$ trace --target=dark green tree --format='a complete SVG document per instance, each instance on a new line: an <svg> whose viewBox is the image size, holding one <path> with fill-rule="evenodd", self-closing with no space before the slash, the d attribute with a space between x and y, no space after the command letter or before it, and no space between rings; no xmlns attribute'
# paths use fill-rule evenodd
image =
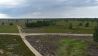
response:
<svg viewBox="0 0 98 56"><path fill-rule="evenodd" d="M25 23L26 27L42 27L47 26L54 25L56 24L51 21L36 21L38 22L33 22Z"/></svg>
<svg viewBox="0 0 98 56"><path fill-rule="evenodd" d="M90 25L88 21L85 25L85 27L90 27L88 26Z"/></svg>
<svg viewBox="0 0 98 56"><path fill-rule="evenodd" d="M84 24L80 23L79 24L78 26L82 26Z"/></svg>
<svg viewBox="0 0 98 56"><path fill-rule="evenodd" d="M69 29L73 29L73 26L71 22L69 25Z"/></svg>
<svg viewBox="0 0 98 56"><path fill-rule="evenodd" d="M95 42L98 42L98 24L95 28L95 32L93 34L93 38Z"/></svg>
<svg viewBox="0 0 98 56"><path fill-rule="evenodd" d="M9 25L13 25L13 23L9 23Z"/></svg>
<svg viewBox="0 0 98 56"><path fill-rule="evenodd" d="M1 25L4 25L6 23L2 22Z"/></svg>

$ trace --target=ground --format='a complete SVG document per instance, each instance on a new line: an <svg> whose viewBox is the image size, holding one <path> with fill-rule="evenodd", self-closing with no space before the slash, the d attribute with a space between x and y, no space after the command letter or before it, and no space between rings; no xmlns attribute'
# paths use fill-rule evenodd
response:
<svg viewBox="0 0 98 56"><path fill-rule="evenodd" d="M47 35L39 36L41 35L36 36L37 35L33 36L26 36L27 41L29 41L32 46L33 47L39 51L43 56L98 56L98 43L95 43L92 38L93 37L77 36L68 36L52 35ZM83 34L94 33L95 25L96 27L96 23L95 21L80 21L68 20L70 21L64 20L59 20L54 22L56 22L56 25L47 26L47 27L32 28L28 28L23 26L23 31L27 33L31 33L29 32L34 33L75 33L73 34L77 33L77 34L81 33ZM34 55L28 48L24 43L20 37L18 36L4 35L0 35L0 56L34 56ZM16 25L0 25L0 33L18 33L18 30ZM71 24L72 22L73 29L69 29L70 22ZM89 22L90 25L87 27L85 27L85 24L88 22ZM80 23L82 23L82 26L79 26Z"/></svg>
<svg viewBox="0 0 98 56"><path fill-rule="evenodd" d="M87 47L87 43L84 41L75 40L69 39L64 39L64 40L60 42L60 45L58 49L57 50L57 55L60 56L87 56L87 50L86 52Z"/></svg>
<svg viewBox="0 0 98 56"><path fill-rule="evenodd" d="M88 20L83 21L79 20L81 21L73 20L68 20L70 21L64 20L61 20L57 21L53 21L56 22L56 25L47 26L45 27L41 27L31 28L23 27L23 31L25 32L32 33L32 32L37 33L78 33L89 34L94 33L94 30L96 25L96 21L86 21ZM69 29L69 26L71 22L72 24L73 29ZM85 27L86 23L89 23L89 26L87 27ZM79 25L81 22L82 25L81 26Z"/></svg>
<svg viewBox="0 0 98 56"><path fill-rule="evenodd" d="M26 28L25 27L24 32L31 33L76 33L80 34L78 33L86 34L90 34L94 32L94 29L78 29L80 28L74 29L69 29L61 28L58 26L50 26L48 27L36 28Z"/></svg>
<svg viewBox="0 0 98 56"><path fill-rule="evenodd" d="M88 53L89 55L87 56L98 56L98 43L91 43L88 48Z"/></svg>
<svg viewBox="0 0 98 56"><path fill-rule="evenodd" d="M17 33L18 31L17 26L15 25L0 25L0 33Z"/></svg>
<svg viewBox="0 0 98 56"><path fill-rule="evenodd" d="M91 45L88 44L93 42L92 37L88 37L80 36L82 37L78 36L66 36L52 35L45 35L43 36L27 36L26 38L34 48L35 48L44 56L87 56L90 54L87 52L92 52L88 50L91 50L87 47ZM92 54L94 54L93 52Z"/></svg>
<svg viewBox="0 0 98 56"><path fill-rule="evenodd" d="M0 56L35 56L28 48L24 43L20 37L21 36L17 36L7 35L0 35Z"/></svg>

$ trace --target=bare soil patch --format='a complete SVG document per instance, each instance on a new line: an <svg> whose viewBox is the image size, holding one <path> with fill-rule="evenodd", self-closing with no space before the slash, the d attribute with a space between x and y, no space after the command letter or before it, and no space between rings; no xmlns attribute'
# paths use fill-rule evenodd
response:
<svg viewBox="0 0 98 56"><path fill-rule="evenodd" d="M66 39L70 39L81 40L87 41L89 44L89 42L93 42L92 37L76 36L66 36L52 35L44 35L42 36L26 36L26 38L34 48L38 50L43 56L58 56L56 52L56 51L60 46L59 45L59 41ZM89 48L90 45L88 45L87 53L91 52L90 51L90 46ZM91 54L88 55L93 56ZM98 51L97 48L96 51ZM93 51L92 54L94 54ZM93 50L95 50L94 48ZM92 46L93 45L91 45L91 46ZM97 53L96 52L96 54L97 54Z"/></svg>

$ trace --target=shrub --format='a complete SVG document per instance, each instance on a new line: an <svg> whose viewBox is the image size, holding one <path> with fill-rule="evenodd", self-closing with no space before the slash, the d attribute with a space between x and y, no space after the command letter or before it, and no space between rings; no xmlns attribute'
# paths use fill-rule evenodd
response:
<svg viewBox="0 0 98 56"><path fill-rule="evenodd" d="M73 26L71 22L69 25L69 29L73 29Z"/></svg>
<svg viewBox="0 0 98 56"><path fill-rule="evenodd" d="M95 42L98 42L98 22L97 25L95 28L95 32L93 34L93 38Z"/></svg>
<svg viewBox="0 0 98 56"><path fill-rule="evenodd" d="M55 24L51 21L37 21L37 22L25 23L26 27L40 27L53 25Z"/></svg>
<svg viewBox="0 0 98 56"><path fill-rule="evenodd" d="M6 23L2 22L1 25L4 25Z"/></svg>
<svg viewBox="0 0 98 56"><path fill-rule="evenodd" d="M13 23L9 23L9 25L13 25Z"/></svg>
<svg viewBox="0 0 98 56"><path fill-rule="evenodd" d="M88 21L85 25L85 27L89 27L89 23Z"/></svg>
<svg viewBox="0 0 98 56"><path fill-rule="evenodd" d="M79 24L78 26L82 26L84 24L80 23Z"/></svg>
<svg viewBox="0 0 98 56"><path fill-rule="evenodd" d="M95 26L95 31L93 35L93 38L95 42L98 42L98 25L96 28Z"/></svg>

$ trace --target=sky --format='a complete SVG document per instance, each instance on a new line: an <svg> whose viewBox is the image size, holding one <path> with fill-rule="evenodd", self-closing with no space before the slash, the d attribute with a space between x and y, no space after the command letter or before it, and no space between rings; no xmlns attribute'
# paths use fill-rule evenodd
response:
<svg viewBox="0 0 98 56"><path fill-rule="evenodd" d="M98 0L1 0L0 3L0 18L98 18Z"/></svg>

